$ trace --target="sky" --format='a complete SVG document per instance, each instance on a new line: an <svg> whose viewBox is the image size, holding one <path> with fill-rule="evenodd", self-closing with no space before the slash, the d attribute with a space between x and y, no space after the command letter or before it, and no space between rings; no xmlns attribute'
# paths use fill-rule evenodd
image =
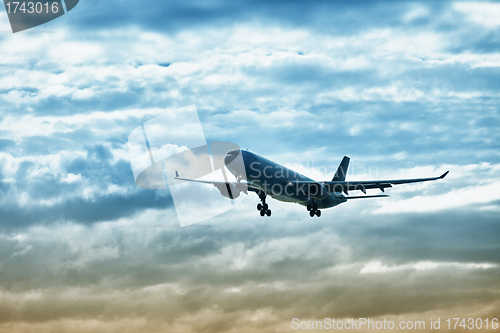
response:
<svg viewBox="0 0 500 333"><path fill-rule="evenodd" d="M425 320L441 318L443 332L446 318L500 318L500 79L500 4L495 2L397 1L150 1L82 0L73 10L52 22L12 35L6 14L0 13L0 297L0 332L292 332L292 319L309 320L364 318L399 321ZM352 159L346 179L363 180L438 176L450 170L444 181L405 185L386 190L389 198L354 200L322 212L321 218L311 219L305 207L269 200L272 218L261 218L255 208L260 199L252 193L235 208L207 221L181 228L168 190L146 190L135 185L126 142L131 131L152 118L195 103L207 142L229 141L320 181L331 179L344 154Z"/></svg>

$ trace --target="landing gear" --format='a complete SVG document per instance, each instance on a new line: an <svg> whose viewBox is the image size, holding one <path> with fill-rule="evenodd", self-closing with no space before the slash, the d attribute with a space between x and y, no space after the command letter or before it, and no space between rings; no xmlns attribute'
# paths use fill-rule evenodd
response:
<svg viewBox="0 0 500 333"><path fill-rule="evenodd" d="M318 210L318 208L317 204L313 203L314 204L308 204L307 206L307 210L310 211L314 211Z"/></svg>
<svg viewBox="0 0 500 333"><path fill-rule="evenodd" d="M258 195L262 202L262 203L257 204L257 210L259 210L261 216L266 216L266 214L269 218L271 215L271 211L272 210L268 209L268 205L265 201L266 197L266 195L262 190Z"/></svg>
<svg viewBox="0 0 500 333"><path fill-rule="evenodd" d="M307 209L310 213L310 217L314 217L315 214L316 216L319 217L321 216L321 212L318 208L318 206L313 200L312 204L307 204Z"/></svg>
<svg viewBox="0 0 500 333"><path fill-rule="evenodd" d="M262 211L262 210L266 211L268 210L268 206L265 202L264 204L259 203L257 206L257 210Z"/></svg>

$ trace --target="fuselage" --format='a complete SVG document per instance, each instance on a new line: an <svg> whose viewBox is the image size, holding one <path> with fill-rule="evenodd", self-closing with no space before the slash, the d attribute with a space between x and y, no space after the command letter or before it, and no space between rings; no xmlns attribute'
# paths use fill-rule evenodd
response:
<svg viewBox="0 0 500 333"><path fill-rule="evenodd" d="M225 158L225 164L228 169L235 177L257 185L274 199L285 202L294 202L305 206L314 202L320 208L328 208L333 207L343 202L347 201L341 193L334 192L326 194L324 198L318 199L314 199L306 194L309 192L303 189L305 185L298 182L315 182L312 179L268 159L251 152L243 150L234 150L229 152ZM239 153L243 159L244 171L241 167L242 163L231 163L238 155Z"/></svg>

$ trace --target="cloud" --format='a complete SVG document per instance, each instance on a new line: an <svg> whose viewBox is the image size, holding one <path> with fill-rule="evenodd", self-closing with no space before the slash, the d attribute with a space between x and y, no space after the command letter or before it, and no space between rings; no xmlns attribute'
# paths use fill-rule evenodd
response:
<svg viewBox="0 0 500 333"><path fill-rule="evenodd" d="M2 228L21 228L31 224L50 223L61 220L79 221L85 223L113 219L129 214L139 207L167 207L171 204L160 192L142 190L136 187L129 162L120 157L127 157L121 152L122 146L112 150L109 145L96 144L82 148L81 152L65 150L47 155L37 147L29 146L23 150L34 151L43 156L17 157L3 153L3 188L4 194L0 200L2 215ZM113 150L117 151L117 158L113 155ZM53 151L55 145L51 142Z"/></svg>
<svg viewBox="0 0 500 333"><path fill-rule="evenodd" d="M497 19L500 14L500 5L496 3L482 2L463 2L459 3L454 3L453 6L454 9L466 15L467 19L477 24L483 25L489 28L497 28L500 24Z"/></svg>
<svg viewBox="0 0 500 333"><path fill-rule="evenodd" d="M361 269L360 274L380 273L384 273L393 271L406 270L425 270L434 269L442 267L451 267L464 270L465 269L487 269L496 267L496 265L487 263L446 263L424 262L420 262L413 264L409 264L391 267L383 265L379 262L372 262L367 264Z"/></svg>
<svg viewBox="0 0 500 333"><path fill-rule="evenodd" d="M292 319L357 318L412 320L455 317L498 318L499 278L498 214L499 144L498 80L499 54L495 3L403 2L368 1L350 4L338 1L303 2L211 1L118 3L117 1L83 1L69 14L44 26L53 33L2 35L0 103L0 322L5 331L27 331L270 332L290 330ZM358 180L425 177L451 172L444 180L389 188L391 198L351 201L322 213L321 219L311 219L303 206L268 200L273 212L272 219L262 219L254 207L259 200L252 192L234 209L203 223L180 228L168 190L142 190L135 185L126 142L131 131L152 118L195 103L207 141L229 141L318 179L331 179L343 155L352 157L347 179ZM203 215L203 206L188 207Z"/></svg>
<svg viewBox="0 0 500 333"><path fill-rule="evenodd" d="M72 322L80 322L84 325L96 325L98 331L121 325L133 319L136 324L132 330L148 328L155 330L183 327L211 332L237 329L273 331L276 326L286 325L295 317L311 319L392 316L408 319L451 315L461 307L485 316L495 304L495 300L476 288L479 282L485 288L498 288L498 254L495 263L467 259L463 252L464 247L453 249L442 242L443 247L467 261L440 261L436 259L413 262L404 255L423 259L427 256L413 248L398 252L402 257L399 264L389 263L392 251L419 245L408 240L415 238L415 223L400 226L393 229L409 231L401 237L407 241L391 243L392 236L386 232L374 232L385 219L377 218L366 230L366 224L357 222L361 216L349 216L350 210L342 213L337 223L310 224L310 218L306 216L296 221L277 221L273 225L263 221L249 209L239 224L232 223L231 213L209 224L200 224L185 228L176 227L171 219L172 213L154 209L136 216L123 218L113 223L98 223L88 227L75 224L30 228L17 235L3 238L1 244L11 244L0 252L3 257L32 246L31 251L3 262L2 277L2 325L18 327L24 323L37 327L43 323L54 322L73 332ZM449 235L449 227L430 231L438 238L454 242L457 235ZM426 253L453 258L439 249L430 247ZM19 280L19 275L35 269L38 274ZM387 250L386 256L379 256L381 247ZM155 221L163 222L163 227L154 227ZM417 218L421 225L429 216ZM471 236L465 229L462 237ZM75 241L76 236L86 241ZM418 227L420 233L426 228Z"/></svg>
<svg viewBox="0 0 500 333"><path fill-rule="evenodd" d="M478 205L496 201L500 199L493 190L498 187L499 183L494 183L478 187L462 189L444 194L433 196L415 196L410 199L388 202L375 212L380 213L411 212L433 211L454 208L458 208L467 205L477 206Z"/></svg>
<svg viewBox="0 0 500 333"><path fill-rule="evenodd" d="M498 199L495 189L498 185L498 174L499 166L486 163L478 164L456 166L452 165L444 165L440 167L440 171L450 171L450 175L447 175L446 180L447 184L441 184L441 182L431 183L423 183L416 185L398 188L395 192L396 200L381 201L380 206L374 213L378 214L402 212L422 212L441 211L451 209L462 209L466 206L468 210L474 210L481 209L489 204L494 204ZM439 174L439 171L435 171L428 167L419 167L407 170L400 170L397 174L399 178L414 178L423 177L424 174Z"/></svg>

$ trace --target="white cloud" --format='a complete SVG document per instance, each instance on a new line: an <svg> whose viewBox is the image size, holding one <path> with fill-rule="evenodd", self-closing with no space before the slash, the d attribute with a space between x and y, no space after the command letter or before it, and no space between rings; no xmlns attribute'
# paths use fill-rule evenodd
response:
<svg viewBox="0 0 500 333"><path fill-rule="evenodd" d="M440 269L444 268L447 269L457 269L464 270L483 269L495 268L499 265L488 263L471 263L449 262L440 262L424 261L413 263L408 264L387 266L378 261L374 261L367 264L361 269L360 274L381 273L389 273L397 271L411 270L422 271Z"/></svg>
<svg viewBox="0 0 500 333"><path fill-rule="evenodd" d="M65 176L65 177L61 179L61 182L66 183L73 183L82 181L82 177L81 174L74 174L70 173Z"/></svg>
<svg viewBox="0 0 500 333"><path fill-rule="evenodd" d="M406 13L403 17L403 19L405 23L409 23L417 19L426 18L430 16L430 12L428 8L424 6L417 4L415 4L411 6L411 7Z"/></svg>
<svg viewBox="0 0 500 333"><path fill-rule="evenodd" d="M500 26L500 4L493 2L453 2L453 8L457 11L463 13L469 20L480 25L482 25L488 28L496 28Z"/></svg>
<svg viewBox="0 0 500 333"><path fill-rule="evenodd" d="M422 212L430 212L455 208L462 208L468 206L474 207L474 205L485 204L500 200L500 193L496 190L500 186L500 182L496 182L486 185L480 185L473 187L468 187L455 189L445 194L437 195L416 196L408 199L401 199L382 201L381 207L373 212L378 214L389 213Z"/></svg>

